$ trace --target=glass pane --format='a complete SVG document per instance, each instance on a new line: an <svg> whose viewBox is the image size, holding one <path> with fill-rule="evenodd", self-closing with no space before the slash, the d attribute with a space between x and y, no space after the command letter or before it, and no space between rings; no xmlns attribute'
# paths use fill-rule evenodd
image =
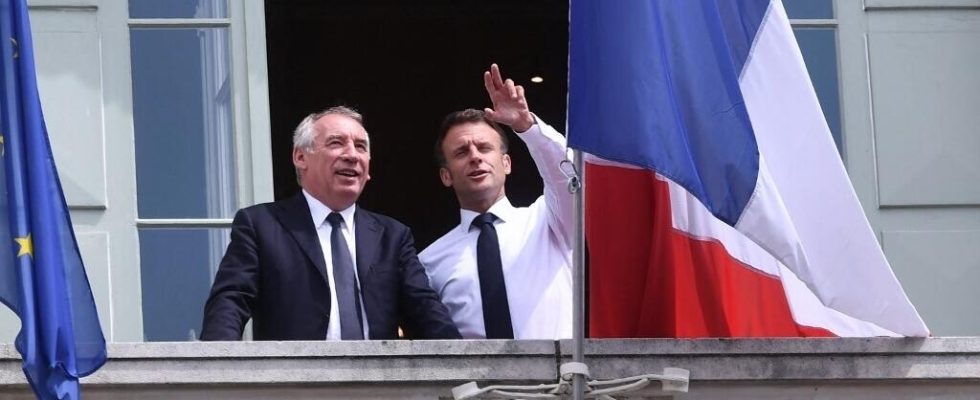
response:
<svg viewBox="0 0 980 400"><path fill-rule="evenodd" d="M229 62L229 41L227 28L208 28L204 29L131 29L132 68L137 180L138 209L140 218L231 218L237 204L234 162L234 146L232 124L232 92Z"/></svg>
<svg viewBox="0 0 980 400"><path fill-rule="evenodd" d="M226 0L129 0L129 10L131 18L227 18L228 13Z"/></svg>
<svg viewBox="0 0 980 400"><path fill-rule="evenodd" d="M801 28L794 31L815 90L839 152L843 149L841 126L836 39L836 31L832 28Z"/></svg>
<svg viewBox="0 0 980 400"><path fill-rule="evenodd" d="M203 315L203 309L215 273L229 241L230 229L141 229L139 233L141 265L142 304L144 335L146 341L188 341L199 336Z"/></svg>
<svg viewBox="0 0 980 400"><path fill-rule="evenodd" d="M783 0L783 4L786 10L788 17L792 19L833 19L834 17L832 0Z"/></svg>

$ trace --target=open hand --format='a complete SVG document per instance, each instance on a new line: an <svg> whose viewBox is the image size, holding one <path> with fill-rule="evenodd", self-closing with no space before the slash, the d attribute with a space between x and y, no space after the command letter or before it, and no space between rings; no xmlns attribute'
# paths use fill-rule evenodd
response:
<svg viewBox="0 0 980 400"><path fill-rule="evenodd" d="M516 132L526 132L534 123L534 119L530 112L525 96L524 88L520 85L515 85L512 79L503 80L498 66L494 63L484 74L484 81L487 92L491 100L493 108L485 108L484 111L489 119L508 126Z"/></svg>

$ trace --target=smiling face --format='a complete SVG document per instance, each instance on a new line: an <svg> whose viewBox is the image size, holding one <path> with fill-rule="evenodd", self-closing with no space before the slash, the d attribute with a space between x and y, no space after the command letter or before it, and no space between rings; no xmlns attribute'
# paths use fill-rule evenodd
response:
<svg viewBox="0 0 980 400"><path fill-rule="evenodd" d="M511 172L511 161L509 155L505 153L500 136L492 127L483 122L468 122L450 127L442 143L442 151L446 161L440 172L441 181L445 186L453 188L462 208L482 213L505 195L506 176Z"/></svg>
<svg viewBox="0 0 980 400"><path fill-rule="evenodd" d="M337 114L328 114L314 121L315 137L310 148L293 147L293 163L299 175L301 186L315 198L336 212L345 209L355 203L369 178L370 156L367 133L361 124L348 116Z"/></svg>

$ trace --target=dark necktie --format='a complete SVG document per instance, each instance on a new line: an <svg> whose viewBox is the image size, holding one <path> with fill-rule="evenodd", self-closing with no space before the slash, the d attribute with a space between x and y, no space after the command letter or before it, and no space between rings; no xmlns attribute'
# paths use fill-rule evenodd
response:
<svg viewBox="0 0 980 400"><path fill-rule="evenodd" d="M505 282L503 275L498 238L493 223L497 218L492 213L485 213L478 216L473 220L472 225L479 228L480 232L477 242L477 262L486 335L487 339L513 339L514 337Z"/></svg>
<svg viewBox="0 0 980 400"><path fill-rule="evenodd" d="M338 304L337 305L340 318L341 340L363 340L362 317L359 292L355 275L355 270L347 243L343 236L341 223L344 219L340 214L333 212L326 217L332 228L331 233L331 245L334 281Z"/></svg>

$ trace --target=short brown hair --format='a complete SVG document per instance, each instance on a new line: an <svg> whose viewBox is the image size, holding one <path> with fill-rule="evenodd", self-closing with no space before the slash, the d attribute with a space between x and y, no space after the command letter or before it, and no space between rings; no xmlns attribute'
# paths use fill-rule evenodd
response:
<svg viewBox="0 0 980 400"><path fill-rule="evenodd" d="M501 140L501 149L502 153L507 153L509 142L506 134L502 127L496 122L487 117L484 111L470 108L448 114L443 120L437 140L435 144L435 158L439 166L445 166L447 162L442 146L449 130L456 126L471 123L485 123L497 132Z"/></svg>

